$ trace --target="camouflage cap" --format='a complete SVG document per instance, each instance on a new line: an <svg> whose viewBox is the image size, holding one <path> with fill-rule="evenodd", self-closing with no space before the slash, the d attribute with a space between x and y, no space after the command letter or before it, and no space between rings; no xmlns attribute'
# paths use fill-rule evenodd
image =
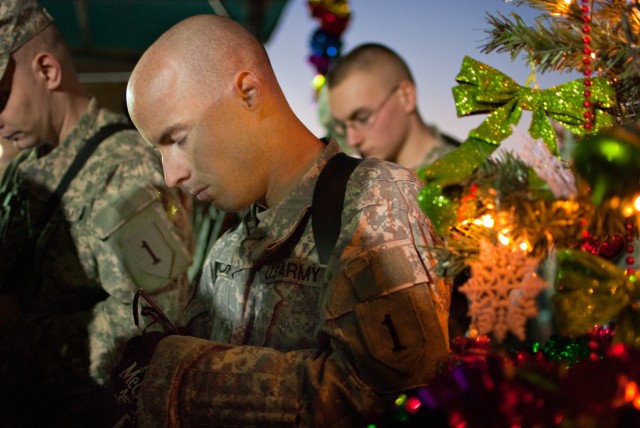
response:
<svg viewBox="0 0 640 428"><path fill-rule="evenodd" d="M6 68L11 54L38 33L50 24L53 20L52 16L35 0L0 0L0 78L4 73Z"/></svg>

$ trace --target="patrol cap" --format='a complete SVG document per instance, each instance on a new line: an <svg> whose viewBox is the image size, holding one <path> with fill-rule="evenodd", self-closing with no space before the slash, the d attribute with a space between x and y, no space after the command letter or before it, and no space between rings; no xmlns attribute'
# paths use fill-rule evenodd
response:
<svg viewBox="0 0 640 428"><path fill-rule="evenodd" d="M54 21L52 17L36 0L0 0L0 78L4 75L11 53L19 48L34 36Z"/></svg>

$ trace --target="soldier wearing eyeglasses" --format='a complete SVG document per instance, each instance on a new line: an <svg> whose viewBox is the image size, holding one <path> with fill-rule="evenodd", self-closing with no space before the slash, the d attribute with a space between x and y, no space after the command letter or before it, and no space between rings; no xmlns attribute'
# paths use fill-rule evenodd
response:
<svg viewBox="0 0 640 428"><path fill-rule="evenodd" d="M330 132L341 138L364 158L377 158L397 163L405 167L413 169L431 163L458 146L459 142L447 135L441 133L433 126L426 123L421 116L418 107L415 81L407 64L396 52L381 44L369 43L357 47L337 61L327 75L329 105L333 118L330 128Z"/></svg>

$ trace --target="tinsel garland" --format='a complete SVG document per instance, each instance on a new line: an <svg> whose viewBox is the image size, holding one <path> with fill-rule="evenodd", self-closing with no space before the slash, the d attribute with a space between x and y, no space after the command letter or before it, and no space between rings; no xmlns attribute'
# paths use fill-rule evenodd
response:
<svg viewBox="0 0 640 428"><path fill-rule="evenodd" d="M459 337L453 341L451 354L429 386L412 390L397 397L395 409L384 419L369 427L605 427L621 427L640 426L640 353L639 349L620 344L611 345L611 328L596 328L586 335L573 339L555 337L548 340L544 345L537 343L527 349L513 350L494 350L486 337L467 339Z"/></svg>

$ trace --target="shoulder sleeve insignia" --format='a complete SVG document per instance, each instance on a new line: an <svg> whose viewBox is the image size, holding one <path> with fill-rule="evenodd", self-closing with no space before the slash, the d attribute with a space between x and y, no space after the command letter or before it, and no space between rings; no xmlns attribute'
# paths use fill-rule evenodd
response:
<svg viewBox="0 0 640 428"><path fill-rule="evenodd" d="M128 273L140 288L146 291L153 291L164 286L178 275L185 272L191 262L191 254L175 229L176 227L169 219L157 190L146 188L135 188L121 194L96 215L95 222L99 236L122 262Z"/></svg>

